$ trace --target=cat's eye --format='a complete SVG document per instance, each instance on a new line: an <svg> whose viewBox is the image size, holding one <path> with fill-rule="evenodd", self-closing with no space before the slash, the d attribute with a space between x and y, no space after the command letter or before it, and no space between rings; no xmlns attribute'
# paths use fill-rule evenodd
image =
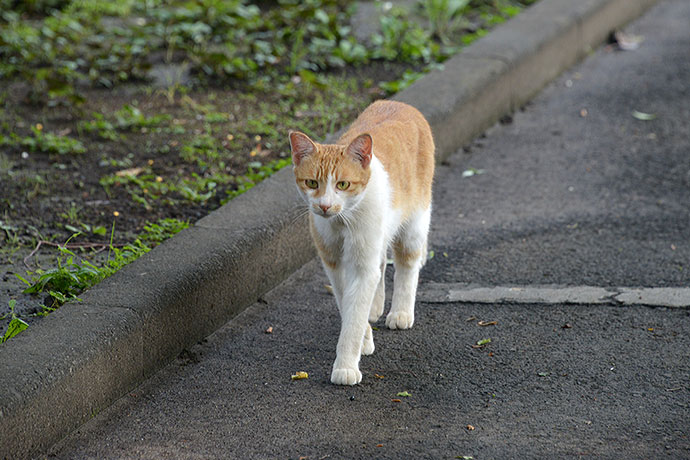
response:
<svg viewBox="0 0 690 460"><path fill-rule="evenodd" d="M340 190L344 191L348 189L350 187L350 183L347 181L339 181L336 185L336 187Z"/></svg>
<svg viewBox="0 0 690 460"><path fill-rule="evenodd" d="M318 181L311 179L306 179L305 182L306 186L311 189L317 189L318 187Z"/></svg>

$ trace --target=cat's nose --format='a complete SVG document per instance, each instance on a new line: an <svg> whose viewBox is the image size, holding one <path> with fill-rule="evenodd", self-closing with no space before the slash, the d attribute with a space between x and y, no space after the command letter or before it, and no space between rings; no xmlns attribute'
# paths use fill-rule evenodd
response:
<svg viewBox="0 0 690 460"><path fill-rule="evenodd" d="M325 215L327 212L331 207L331 205L320 204L319 206Z"/></svg>

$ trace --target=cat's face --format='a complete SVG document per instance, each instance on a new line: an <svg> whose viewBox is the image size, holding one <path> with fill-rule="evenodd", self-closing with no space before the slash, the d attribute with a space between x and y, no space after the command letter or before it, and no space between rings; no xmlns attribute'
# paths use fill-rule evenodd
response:
<svg viewBox="0 0 690 460"><path fill-rule="evenodd" d="M354 208L360 200L369 180L372 143L371 137L367 134L359 136L348 146L317 144L303 133L291 132L290 137L295 178L298 189L308 205L310 211L316 215L327 218L333 217Z"/></svg>

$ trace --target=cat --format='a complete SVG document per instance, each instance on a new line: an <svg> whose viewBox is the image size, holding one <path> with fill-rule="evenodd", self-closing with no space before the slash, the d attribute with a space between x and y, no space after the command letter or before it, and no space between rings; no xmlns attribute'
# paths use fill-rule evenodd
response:
<svg viewBox="0 0 690 460"><path fill-rule="evenodd" d="M418 110L406 104L393 101L377 101L365 109L335 144L318 144L301 132L290 131L289 138L297 189L308 205L310 232L333 290L341 317L341 326L331 378L333 384L352 385L360 383L362 378L359 365L361 355L371 355L375 349L370 322L376 322L383 312L385 290L384 283L388 248L392 246L395 269L392 305L385 324L391 329L408 329L414 324L414 307L419 272L426 260L431 211L432 183L434 171L434 144L429 124Z"/></svg>

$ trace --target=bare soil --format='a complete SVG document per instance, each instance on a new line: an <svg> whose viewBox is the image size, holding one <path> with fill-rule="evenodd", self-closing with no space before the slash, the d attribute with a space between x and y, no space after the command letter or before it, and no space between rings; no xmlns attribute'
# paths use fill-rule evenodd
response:
<svg viewBox="0 0 690 460"><path fill-rule="evenodd" d="M35 151L19 146L0 146L0 316L8 314L8 300L16 299L15 311L27 322L33 321L45 299L20 292L27 286L14 274L28 278L37 270L55 267L58 254L57 245L68 241L78 256L90 259L104 258L114 230L112 244L130 243L147 223L164 218L173 218L193 223L221 205L244 181L249 168L272 164L290 156L285 134L290 129L300 129L320 139L344 126L372 101L384 96L375 83L398 78L409 65L376 63L363 68L351 69L327 76L328 87L293 79L288 88L260 89L243 86L201 87L189 90L184 87L154 88L148 83L121 85L111 90L83 88L86 102L79 108L38 106L26 102L27 87L21 82L12 82L0 94L0 132L31 136L32 128L40 127L42 132L75 138L83 143L86 152L81 154L60 154ZM96 112L115 124L114 114L126 106L135 107L146 119L166 115L162 122L147 127L145 122L125 129L117 128L117 140L104 139L96 132L85 132L82 121L93 120ZM215 183L191 198L177 189L181 183L204 184L204 180ZM128 183L103 186L103 178L119 179L134 178ZM149 190L147 184L154 186L171 185L171 190ZM184 146L201 145L191 156ZM8 315L0 324L2 331L10 320ZM75 237L75 229L83 232ZM203 152L213 152L212 158Z"/></svg>

